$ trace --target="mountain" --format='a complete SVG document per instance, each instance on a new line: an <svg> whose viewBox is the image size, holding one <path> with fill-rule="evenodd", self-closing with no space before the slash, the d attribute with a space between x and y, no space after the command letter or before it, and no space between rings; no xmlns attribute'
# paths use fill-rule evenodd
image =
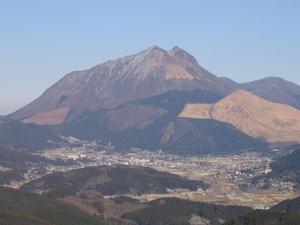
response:
<svg viewBox="0 0 300 225"><path fill-rule="evenodd" d="M78 120L71 123L63 124L60 132L65 136L73 136L84 139L101 139L111 143L119 149L127 149L130 147L138 147L144 149L154 150L161 149L167 152L181 154L203 154L224 153L239 152L243 150L261 150L267 147L266 142L251 137L245 134L230 124L221 122L214 120L199 120L187 118L179 118L178 115L184 108L187 103L214 103L221 99L222 95L213 92L200 90L188 91L172 91L156 96L140 100L109 110L101 110L94 113L87 113L81 116Z"/></svg>
<svg viewBox="0 0 300 225"><path fill-rule="evenodd" d="M213 119L231 124L250 136L257 137L261 137L265 139L269 142L298 142L300 139L300 111L290 106L268 101L243 90L238 90L214 104L187 104L184 109L180 114L179 117L186 118Z"/></svg>
<svg viewBox="0 0 300 225"><path fill-rule="evenodd" d="M231 92L233 89L220 79L198 65L196 59L179 47L175 47L168 51L162 49L156 46L153 46L137 54L121 58L113 61L111 60L87 70L73 72L67 75L43 93L39 98L11 115L10 118L15 119L22 120L26 123L32 123L52 125L73 121L86 112L95 112L101 109L111 109L136 100L147 98L165 93L174 90L188 91L197 90L210 90L220 94L225 95Z"/></svg>
<svg viewBox="0 0 300 225"><path fill-rule="evenodd" d="M135 221L139 225L157 225L161 224L168 225L196 224L200 224L221 225L225 220L248 213L252 211L252 209L248 207L238 206L228 206L216 205L205 203L186 200L175 198L164 198L152 201L148 203L146 208L123 215L123 218L129 219Z"/></svg>
<svg viewBox="0 0 300 225"><path fill-rule="evenodd" d="M35 180L23 185L21 188L24 190L37 191L45 191L71 190L74 192L96 195L113 195L128 194L139 195L149 193L167 193L167 189L184 188L192 190L196 190L199 188L206 189L208 186L201 181L189 180L182 177L164 172L160 172L150 168L118 165L111 166L88 167L67 172L60 172L47 175L39 179Z"/></svg>
<svg viewBox="0 0 300 225"><path fill-rule="evenodd" d="M98 65L88 70L70 73L50 88L40 97L28 105L11 115L10 118L21 120L26 124L50 125L56 132L66 136L73 136L77 138L92 140L98 139L110 142L119 149L126 149L130 147L138 147L144 149L154 150L161 149L168 152L180 154L194 154L229 153L234 151L263 149L267 146L265 142L251 137L227 123L223 123L215 120L205 120L199 121L187 118L178 118L178 115L188 103L214 104L221 99L235 90L236 88L202 68L192 55L177 47L167 51L155 46L153 46L137 54L125 57Z"/></svg>
<svg viewBox="0 0 300 225"><path fill-rule="evenodd" d="M60 201L54 200L42 195L34 194L13 189L5 188L0 186L0 224L5 225L58 225L56 224L65 225L88 225L111 224L120 224L115 221L113 223L109 220L105 221L104 218L96 216L94 217L74 206L69 205Z"/></svg>
<svg viewBox="0 0 300 225"><path fill-rule="evenodd" d="M250 82L244 83L238 83L228 78L222 77L223 82L235 89L242 89L252 93L253 94L272 102L290 105L291 106L300 109L300 86L294 83L290 82L278 77L268 77L258 80Z"/></svg>
<svg viewBox="0 0 300 225"><path fill-rule="evenodd" d="M45 148L56 146L55 142L60 141L55 131L49 127L45 126L40 126L33 124L25 124L2 116L0 119L0 146L4 146L8 148L22 149L28 151L34 151Z"/></svg>

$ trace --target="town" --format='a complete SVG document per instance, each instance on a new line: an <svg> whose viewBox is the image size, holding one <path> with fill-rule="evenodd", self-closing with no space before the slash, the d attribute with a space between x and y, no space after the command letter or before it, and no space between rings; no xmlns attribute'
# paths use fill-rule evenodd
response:
<svg viewBox="0 0 300 225"><path fill-rule="evenodd" d="M22 181L13 181L10 186L16 188L29 181L37 179L46 174L61 171L66 171L91 166L111 165L118 164L148 167L172 173L192 179L201 180L210 185L209 189L204 191L190 192L186 190L171 190L167 196L173 196L182 198L228 205L233 204L244 205L261 208L268 208L273 205L282 200L298 196L298 194L293 188L294 184L280 180L272 180L272 182L267 188L264 182L253 183L253 178L269 173L271 171L270 164L273 160L271 155L258 152L249 152L237 155L213 156L215 155L195 156L184 156L166 153L161 150L153 151L145 150L137 148L131 148L125 151L117 150L110 142L106 145L100 144L100 141L93 141L79 140L72 137L61 137L65 144L55 149L44 150L38 153L39 155L60 163L54 164L30 164L28 169ZM164 195L149 194L144 196L132 196L144 200L152 200L160 197L164 197ZM274 151L274 154L278 154L278 151Z"/></svg>

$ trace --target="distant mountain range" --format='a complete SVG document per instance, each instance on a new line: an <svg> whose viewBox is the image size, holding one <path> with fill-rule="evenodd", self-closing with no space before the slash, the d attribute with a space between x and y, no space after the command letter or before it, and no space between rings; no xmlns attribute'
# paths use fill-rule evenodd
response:
<svg viewBox="0 0 300 225"><path fill-rule="evenodd" d="M194 57L179 47L175 47L168 51L162 49L156 46L152 46L142 52L115 60L111 60L87 70L71 72L47 90L37 99L9 116L9 119L20 121L24 124L44 125L57 134L69 135L90 140L99 139L109 142L121 149L125 149L129 147L138 147L146 149L162 149L166 151L181 154L193 154L224 153L252 150L263 150L268 146L267 142L299 142L300 129L299 125L300 105L300 86L279 78L271 77L248 83L239 84L227 78L220 78L207 71L199 65ZM199 105L209 104L203 113L211 112L214 116L184 115L190 106L195 104ZM237 90L244 90L248 92L242 92Z"/></svg>

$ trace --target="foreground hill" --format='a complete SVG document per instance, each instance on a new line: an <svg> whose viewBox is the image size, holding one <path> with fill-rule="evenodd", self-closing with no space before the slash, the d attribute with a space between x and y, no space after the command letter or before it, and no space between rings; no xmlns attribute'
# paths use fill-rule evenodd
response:
<svg viewBox="0 0 300 225"><path fill-rule="evenodd" d="M180 117L204 119L213 119L224 122L230 123L247 134L254 137L261 137L266 139L270 142L296 142L300 140L300 111L290 106L270 102L243 90L238 90L218 102L214 104L187 104L184 110L181 112Z"/></svg>
<svg viewBox="0 0 300 225"><path fill-rule="evenodd" d="M55 142L59 140L57 134L51 128L44 126L40 126L33 124L26 124L9 119L6 117L0 117L0 145L10 148L20 149L28 151L32 151L48 147L52 147L55 146Z"/></svg>
<svg viewBox="0 0 300 225"><path fill-rule="evenodd" d="M299 225L300 218L300 214L298 213L288 213L269 210L255 210L249 214L236 218L225 223L223 224L226 225Z"/></svg>
<svg viewBox="0 0 300 225"><path fill-rule="evenodd" d="M92 199L75 196L57 200L46 196L7 188L0 187L0 224L5 225L74 225L89 225L112 224L116 225L121 224L153 225L166 224L174 225L185 224L198 224L221 225L222 222L233 217L240 216L252 211L250 207L236 206L223 206L174 198L167 198L159 199L149 202L142 203L135 199L124 196L107 199L100 198Z"/></svg>
<svg viewBox="0 0 300 225"><path fill-rule="evenodd" d="M109 221L105 222L103 218L97 217L92 217L87 213L78 208L44 196L16 190L7 188L0 187L0 224L3 225L58 225L58 224L63 225L90 225L109 224L113 224Z"/></svg>
<svg viewBox="0 0 300 225"><path fill-rule="evenodd" d="M123 217L134 221L139 225L157 225L161 224L168 225L195 224L200 224L221 225L225 220L230 219L237 216L248 213L253 210L249 207L237 206L224 206L186 200L175 198L162 198L164 199L159 199L146 203L147 207L143 209L130 213L123 215Z"/></svg>
<svg viewBox="0 0 300 225"><path fill-rule="evenodd" d="M298 198L290 199L286 200L279 203L273 207L272 206L272 210L287 212L296 212L300 213L300 197L296 197Z"/></svg>
<svg viewBox="0 0 300 225"><path fill-rule="evenodd" d="M46 191L69 190L76 193L77 192L95 195L112 195L129 194L138 195L148 193L167 193L167 189L172 189L181 188L193 190L197 190L199 188L206 189L208 186L201 181L188 180L188 179L175 175L164 172L160 172L150 168L118 165L110 166L88 167L67 172L60 172L47 175L39 179L30 182L22 186L22 190L39 191Z"/></svg>
<svg viewBox="0 0 300 225"><path fill-rule="evenodd" d="M269 210L256 210L246 215L238 217L223 224L226 225L296 225L300 224L300 197L297 198L283 201L273 207Z"/></svg>

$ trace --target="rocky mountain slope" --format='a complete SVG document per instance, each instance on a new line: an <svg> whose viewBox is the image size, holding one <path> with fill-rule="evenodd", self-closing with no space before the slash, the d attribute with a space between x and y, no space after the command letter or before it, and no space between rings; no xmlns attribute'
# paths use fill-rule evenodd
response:
<svg viewBox="0 0 300 225"><path fill-rule="evenodd" d="M238 90L218 102L214 104L187 104L185 108L178 117L205 119L213 119L224 122L230 123L247 134L254 137L260 137L264 138L270 142L296 142L300 140L300 111L292 107L287 105L270 102L243 90Z"/></svg>

